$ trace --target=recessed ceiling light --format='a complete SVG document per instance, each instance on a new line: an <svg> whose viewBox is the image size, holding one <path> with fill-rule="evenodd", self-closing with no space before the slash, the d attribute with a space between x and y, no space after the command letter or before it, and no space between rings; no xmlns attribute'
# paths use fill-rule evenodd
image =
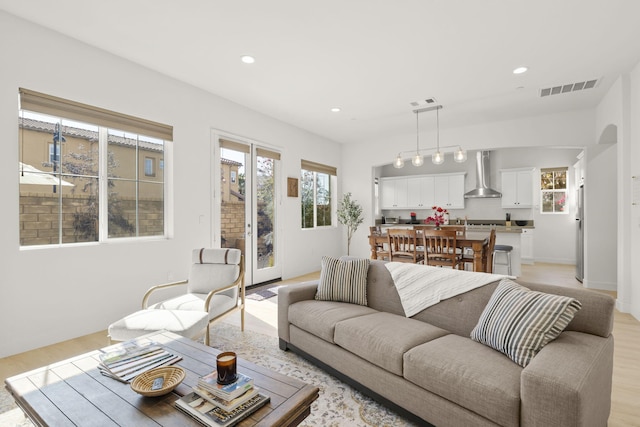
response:
<svg viewBox="0 0 640 427"><path fill-rule="evenodd" d="M341 111L341 108L337 107L333 107L332 109L331 107L331 112L335 112L336 113Z"/></svg>
<svg viewBox="0 0 640 427"><path fill-rule="evenodd" d="M253 56L247 55L242 55L241 58L242 62L247 64L251 64L255 62L255 58Z"/></svg>
<svg viewBox="0 0 640 427"><path fill-rule="evenodd" d="M513 71L514 74L520 74L525 73L528 69L527 67L523 66L516 68Z"/></svg>

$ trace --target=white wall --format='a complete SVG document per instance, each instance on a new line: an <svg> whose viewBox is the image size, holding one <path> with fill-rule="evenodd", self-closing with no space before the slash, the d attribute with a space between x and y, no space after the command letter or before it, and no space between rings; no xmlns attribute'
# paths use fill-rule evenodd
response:
<svg viewBox="0 0 640 427"><path fill-rule="evenodd" d="M3 235L0 244L2 275L0 282L0 357L106 329L109 323L139 308L142 295L149 286L186 276L191 249L210 245L212 229L210 170L211 129L215 128L277 146L282 150L282 183L286 185L286 176L299 177L301 157L341 168L341 149L340 145L288 125L69 38L0 12L0 54L3 58L0 83L0 136L4 149L0 171L0 194L5 206L2 210ZM96 244L84 246L23 250L19 248L18 161L18 86L172 125L174 129L173 183L175 194L173 206L173 238L166 240L126 243ZM339 255L342 251L340 226L329 230L303 232L300 228L300 199L283 197L282 201L283 225L283 276L287 278L319 269L321 255Z"/></svg>
<svg viewBox="0 0 640 427"><path fill-rule="evenodd" d="M618 257L617 214L617 175L611 172L616 170L617 150L617 144L599 144L588 148L585 157L588 171L585 178L585 232L587 236L585 259L585 275L583 284L586 288L613 290L617 290L617 261Z"/></svg>
<svg viewBox="0 0 640 427"><path fill-rule="evenodd" d="M636 319L640 319L640 265L638 261L640 257L640 203L631 204L636 198L631 196L638 191L637 186L631 186L631 176L640 177L640 64L637 64L628 77L628 91L629 97L625 105L627 109L624 116L628 124L625 128L625 148L621 155L626 155L629 160L625 167L623 179L627 190L620 198L619 206L624 215L625 222L619 229L619 234L626 236L627 246L617 250L626 250L625 259L629 261L619 268L623 275L618 288L624 290L623 298L620 302L620 290L619 294L619 300L621 308L631 313Z"/></svg>
<svg viewBox="0 0 640 427"><path fill-rule="evenodd" d="M633 130L639 129L640 104L637 99L640 95L640 75L637 64L633 73L623 75L614 83L597 107L597 124L595 136L602 145L596 149L596 153L607 149L606 144L615 142L615 171L611 175L615 177L616 197L616 214L611 216L616 225L617 241L615 251L617 256L615 277L617 294L617 308L624 312L629 312L640 319L640 299L637 295L640 291L640 267L637 262L640 251L638 245L640 218L637 211L638 207L632 205L631 175L639 175L640 171L637 166L640 155L637 146L640 140ZM586 181L592 182L590 174L595 171L593 167L588 167ZM591 239L590 227L598 225L592 223L588 228L588 238ZM597 262L597 257L587 254L588 258ZM596 266L585 264L587 271ZM592 197L587 203L596 202ZM592 246L588 240L587 245Z"/></svg>

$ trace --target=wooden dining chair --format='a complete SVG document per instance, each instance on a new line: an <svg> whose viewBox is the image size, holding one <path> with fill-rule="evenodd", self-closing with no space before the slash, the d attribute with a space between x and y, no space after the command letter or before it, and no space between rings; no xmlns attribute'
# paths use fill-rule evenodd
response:
<svg viewBox="0 0 640 427"><path fill-rule="evenodd" d="M376 244L374 240L370 240L370 243L372 252L375 250L377 257L377 259L382 260L390 260L390 253L388 245L382 243L377 243ZM382 232L380 226L370 226L369 228L370 232L369 236L381 236Z"/></svg>
<svg viewBox="0 0 640 427"><path fill-rule="evenodd" d="M485 261L485 272L489 273L493 273L493 260L495 247L496 237L496 231L493 227L490 232L489 240L487 246L485 249L486 258L485 256L486 263Z"/></svg>
<svg viewBox="0 0 640 427"><path fill-rule="evenodd" d="M493 267L493 258L495 246L496 236L496 228L491 228L489 237L486 245L484 248L484 272L492 273ZM474 256L473 251L467 252L463 251L463 264L465 267L468 263L473 267L474 260Z"/></svg>
<svg viewBox="0 0 640 427"><path fill-rule="evenodd" d="M442 229L438 230L423 230L424 248L424 256L425 264L431 266L446 266L454 268L462 266L462 255L457 246L456 236L457 234L455 229Z"/></svg>
<svg viewBox="0 0 640 427"><path fill-rule="evenodd" d="M465 235L466 229L464 225L447 225L442 227L442 228L448 230L455 230L458 237L463 236Z"/></svg>
<svg viewBox="0 0 640 427"><path fill-rule="evenodd" d="M410 229L390 229L387 231L388 241L388 246L391 253L390 260L397 262L418 263L424 260L424 254L418 250L417 247L420 243L416 230Z"/></svg>

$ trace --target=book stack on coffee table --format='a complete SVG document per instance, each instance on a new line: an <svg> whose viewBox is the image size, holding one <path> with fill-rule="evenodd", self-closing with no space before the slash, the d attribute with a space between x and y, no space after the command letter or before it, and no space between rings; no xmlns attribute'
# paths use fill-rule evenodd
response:
<svg viewBox="0 0 640 427"><path fill-rule="evenodd" d="M259 389L254 386L252 378L241 373L237 373L237 380L231 384L223 385L217 383L217 371L199 378L198 385L194 387L192 392L184 396L175 402L175 406L187 413L206 425L224 427L233 425L250 415L269 401L269 397L261 393Z"/></svg>

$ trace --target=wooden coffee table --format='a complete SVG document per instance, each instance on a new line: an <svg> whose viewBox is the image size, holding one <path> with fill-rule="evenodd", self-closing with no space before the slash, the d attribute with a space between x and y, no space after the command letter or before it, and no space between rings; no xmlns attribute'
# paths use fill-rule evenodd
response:
<svg viewBox="0 0 640 427"><path fill-rule="evenodd" d="M214 370L216 357L220 351L169 332L157 332L145 336L139 340L156 341L184 359L176 364L186 370L186 378L172 393L159 397L144 397L134 392L129 385L102 375L98 369L100 351L91 352L9 378L5 382L6 387L27 416L38 426L188 426L201 426L198 422L174 407L175 400L191 391L191 387L197 384L198 377ZM310 414L310 406L318 396L318 388L238 358L238 370L254 378L255 385L271 398L269 403L241 422L238 426L295 426ZM106 348L112 350L117 344Z"/></svg>

